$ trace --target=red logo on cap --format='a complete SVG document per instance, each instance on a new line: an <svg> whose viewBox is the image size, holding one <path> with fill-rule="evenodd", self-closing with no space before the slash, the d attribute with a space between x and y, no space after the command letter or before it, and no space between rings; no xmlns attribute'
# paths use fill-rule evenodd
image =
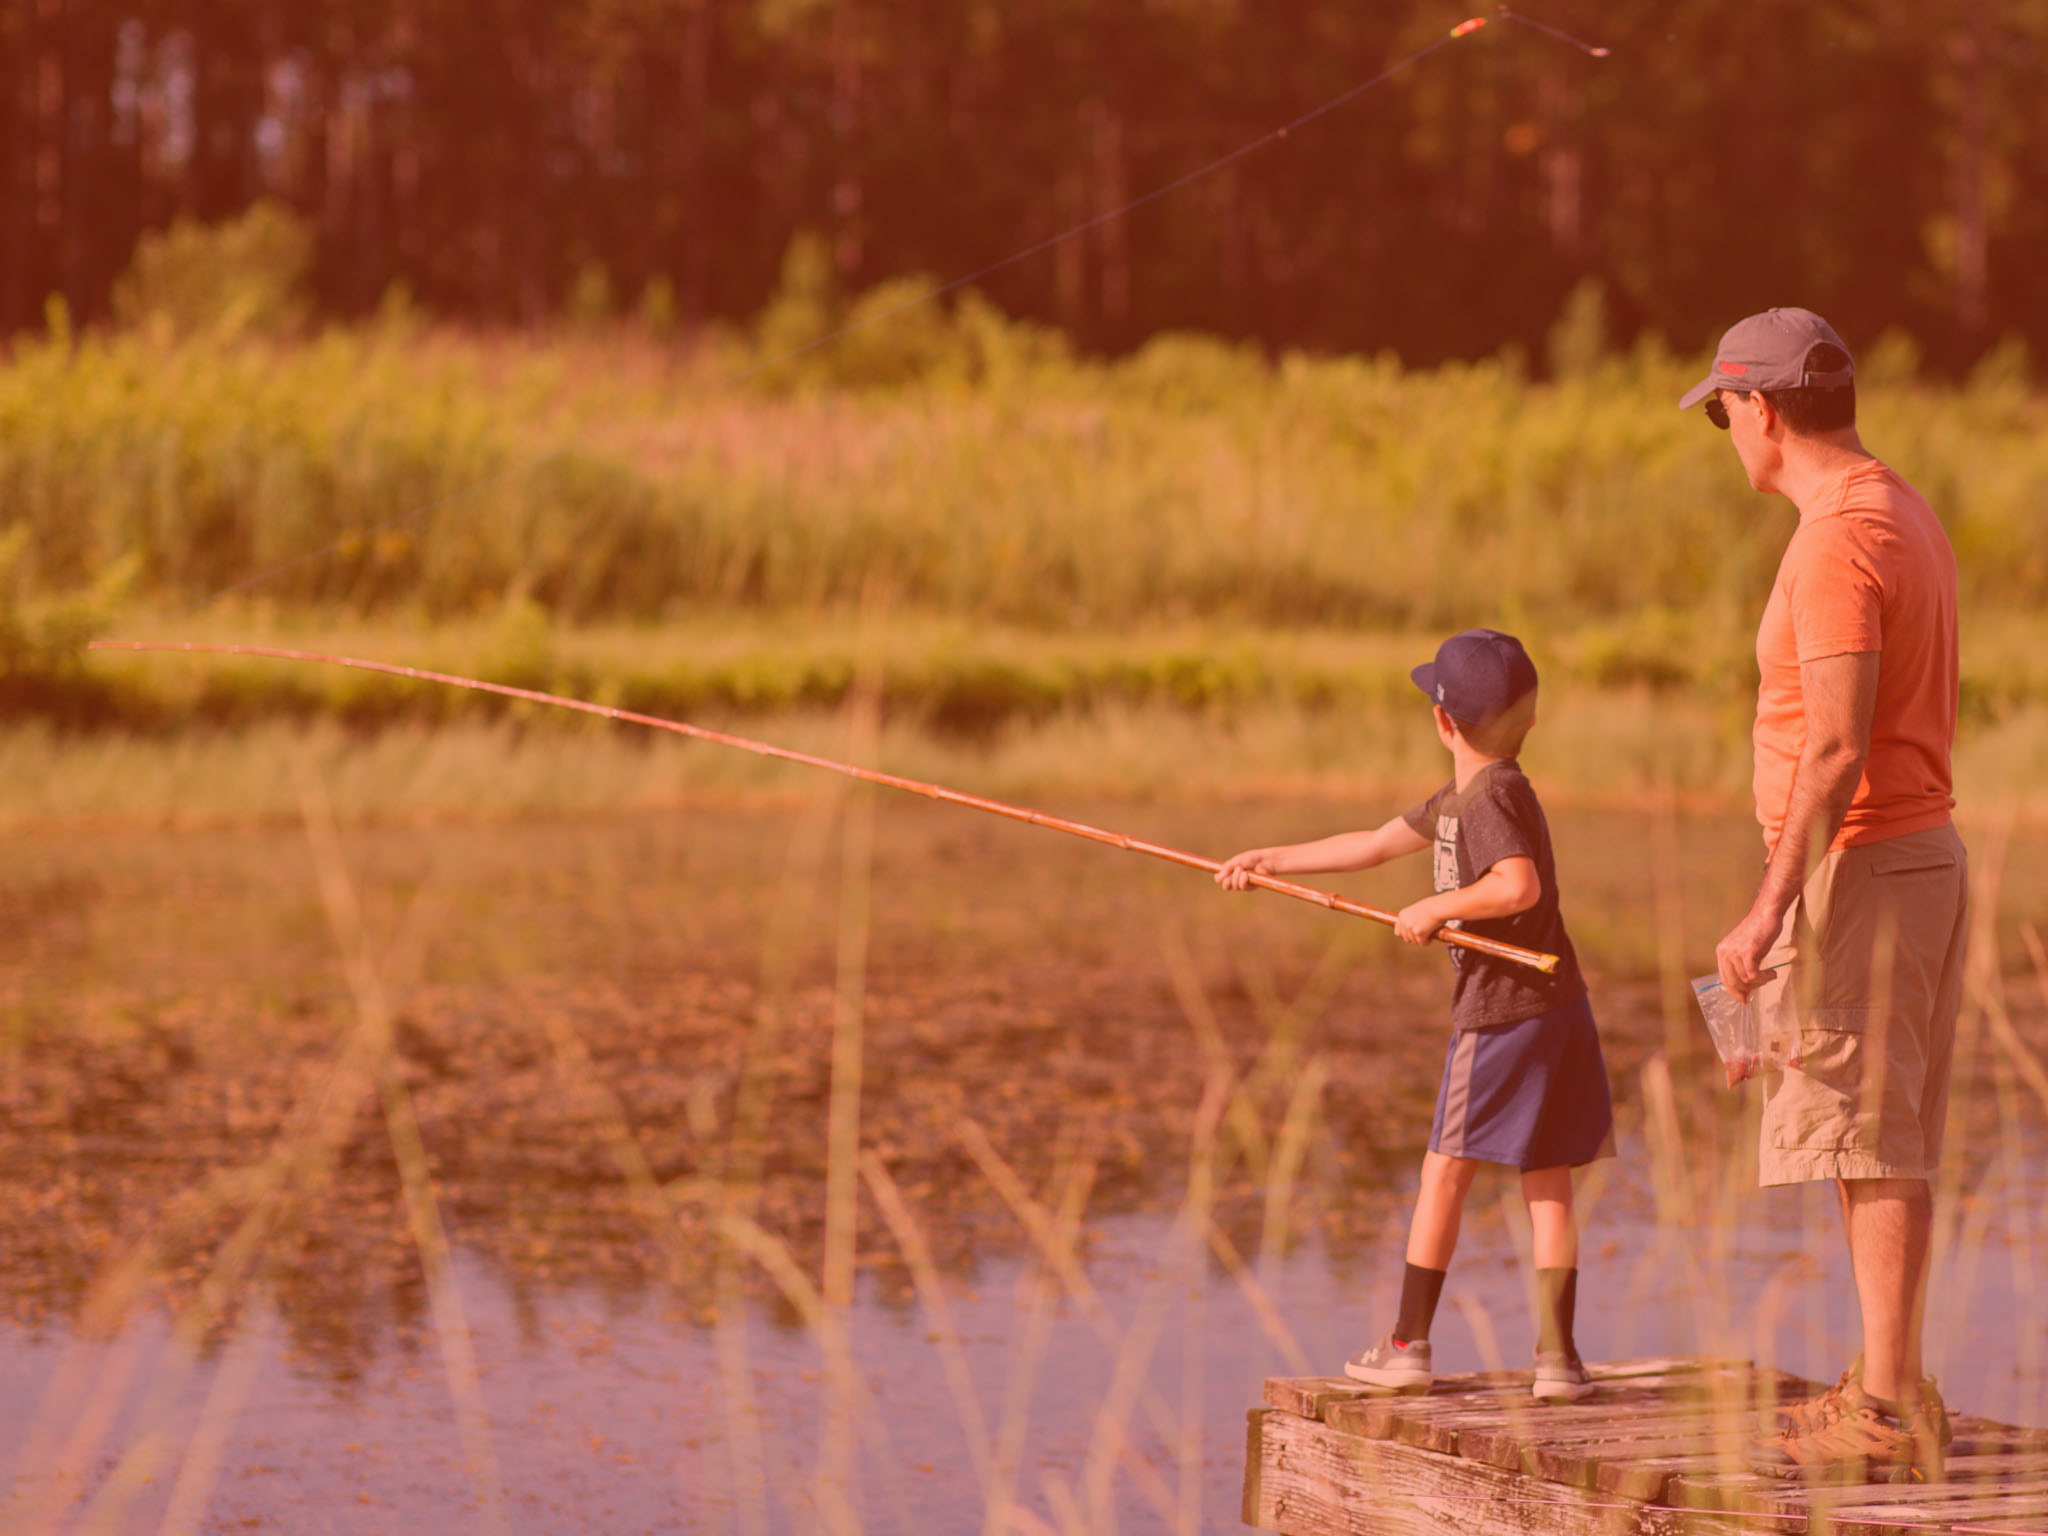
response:
<svg viewBox="0 0 2048 1536"><path fill-rule="evenodd" d="M1748 366L1744 364L1721 362L1718 366L1722 372L1735 376L1745 376L1748 370Z"/></svg>

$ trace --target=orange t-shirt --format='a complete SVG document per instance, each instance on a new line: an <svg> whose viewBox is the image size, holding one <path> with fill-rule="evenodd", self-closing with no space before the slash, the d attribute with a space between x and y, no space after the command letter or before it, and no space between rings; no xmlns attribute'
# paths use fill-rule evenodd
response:
<svg viewBox="0 0 2048 1536"><path fill-rule="evenodd" d="M1869 757L1833 849L1905 835L1947 823L1953 807L1951 758L1959 700L1956 563L1946 535L1925 500L1897 473L1874 459L1845 470L1838 489L1804 512L1784 555L1757 636L1761 680L1754 735L1754 798L1767 843L1774 848L1781 832L1805 735L1800 663L1850 653L1881 652Z"/></svg>

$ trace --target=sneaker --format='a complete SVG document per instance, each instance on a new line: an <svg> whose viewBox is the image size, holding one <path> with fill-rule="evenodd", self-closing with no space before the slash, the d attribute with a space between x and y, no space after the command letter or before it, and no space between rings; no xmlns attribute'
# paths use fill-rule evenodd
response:
<svg viewBox="0 0 2048 1536"><path fill-rule="evenodd" d="M1945 1451L1952 1443L1954 1436L1953 1427L1935 1378L1930 1375L1923 1378L1919 1385L1917 1407L1918 1414L1933 1426L1937 1445Z"/></svg>
<svg viewBox="0 0 2048 1536"><path fill-rule="evenodd" d="M1803 1434L1831 1423L1839 1416L1844 1395L1851 1389L1861 1390L1863 1358L1860 1352L1835 1384L1815 1398L1774 1408L1766 1413L1763 1428L1766 1435L1776 1432ZM1934 1376L1924 1377L1918 1388L1918 1410L1933 1426L1938 1444L1944 1449L1953 1443L1953 1429Z"/></svg>
<svg viewBox="0 0 2048 1536"><path fill-rule="evenodd" d="M1344 1370L1347 1377L1369 1385L1393 1391L1420 1394L1428 1391L1433 1381L1431 1345L1427 1339L1398 1344L1391 1332L1370 1348L1346 1360Z"/></svg>
<svg viewBox="0 0 2048 1536"><path fill-rule="evenodd" d="M1748 1458L1751 1470L1769 1476L1847 1483L1940 1481L1944 1474L1939 1422L1923 1408L1904 1421L1884 1412L1854 1383L1843 1386L1832 1398L1831 1417L1801 1432L1783 1430L1754 1442Z"/></svg>
<svg viewBox="0 0 2048 1536"><path fill-rule="evenodd" d="M1833 1385L1814 1398L1770 1408L1763 1416L1762 1431L1767 1436L1777 1433L1804 1434L1832 1422L1838 1415L1843 1393L1861 1386L1863 1358L1860 1352Z"/></svg>
<svg viewBox="0 0 2048 1536"><path fill-rule="evenodd" d="M1593 1380L1575 1351L1540 1351L1535 1356L1532 1396L1541 1401L1578 1401L1588 1396L1596 1390Z"/></svg>

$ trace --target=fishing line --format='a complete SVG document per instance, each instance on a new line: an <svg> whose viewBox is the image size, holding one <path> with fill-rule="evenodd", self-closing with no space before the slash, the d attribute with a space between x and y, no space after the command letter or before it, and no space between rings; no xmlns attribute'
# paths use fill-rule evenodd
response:
<svg viewBox="0 0 2048 1536"><path fill-rule="evenodd" d="M1229 152L1121 204L999 259L874 313L860 317L809 342L753 364L688 393L703 394L741 384L766 371L798 359L885 320L934 301L1102 227L1236 163L1376 89L1453 42L1476 33L1489 24L1486 17L1473 17L1361 82ZM203 596L173 613L182 616L420 518L465 497L535 471L571 450L573 442L449 492L430 502L343 535L331 543ZM1605 59L1609 52L1501 6L1499 14L1596 57Z"/></svg>
<svg viewBox="0 0 2048 1536"><path fill-rule="evenodd" d="M1593 58L1605 59L1611 56L1608 48L1590 44L1560 29L1513 11L1506 4L1498 7L1501 19L1519 23L1563 43L1578 49Z"/></svg>
<svg viewBox="0 0 2048 1536"><path fill-rule="evenodd" d="M223 643L94 640L90 650L230 655L334 665L467 689L662 730L962 806L1211 873L1224 867L1219 861L1042 812L704 727L549 693L391 663L294 649ZM1392 913L1313 888L1253 872L1246 877L1254 886L1390 926L1396 922ZM1447 927L1437 931L1438 940L1552 974L1559 958Z"/></svg>

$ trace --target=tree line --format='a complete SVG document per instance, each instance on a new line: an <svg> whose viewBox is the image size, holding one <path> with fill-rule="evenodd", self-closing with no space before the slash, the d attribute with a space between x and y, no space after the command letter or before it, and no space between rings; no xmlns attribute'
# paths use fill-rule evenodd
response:
<svg viewBox="0 0 2048 1536"><path fill-rule="evenodd" d="M1446 35L1473 0L292 0L12 0L0 10L0 333L38 324L53 293L83 322L102 317L142 235L180 220L221 221L267 197L295 209L314 233L313 290L325 314L367 313L397 284L431 312L486 323L538 324L566 310L647 304L681 330L758 310L798 235L822 242L844 292L912 272L952 278L1084 223L1239 147ZM1170 327L1320 349L1393 349L1413 363L1539 346L1569 292L1596 280L1614 329L1700 346L1735 316L1774 302L1822 308L1855 343L1896 327L1938 368L1963 369L2004 336L2048 345L2048 0L1526 0L1528 16L1610 50L1603 60L1502 14L1309 125L1171 194L986 278L982 289L1007 312L1056 322L1086 348L1115 352Z"/></svg>

